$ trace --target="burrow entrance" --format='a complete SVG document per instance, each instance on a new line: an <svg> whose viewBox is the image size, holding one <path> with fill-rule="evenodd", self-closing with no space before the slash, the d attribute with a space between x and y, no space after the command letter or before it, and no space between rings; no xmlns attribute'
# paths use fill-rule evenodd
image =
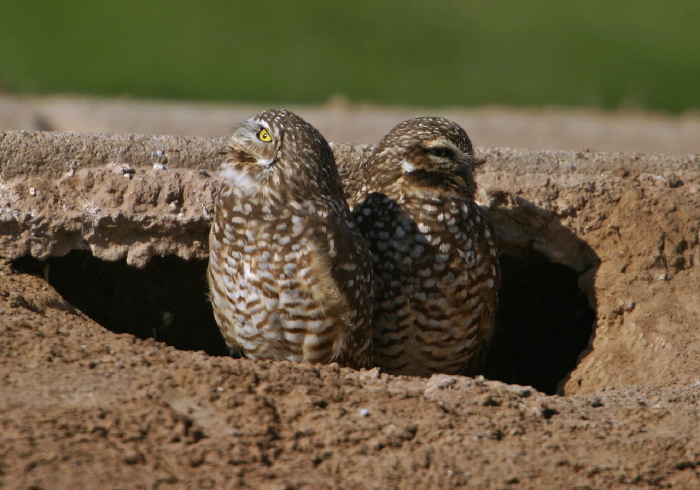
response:
<svg viewBox="0 0 700 490"><path fill-rule="evenodd" d="M227 349L215 323L207 297L206 260L185 260L175 257L154 257L144 269L129 267L125 261L109 262L97 259L88 252L75 250L62 257L53 257L44 262L28 257L14 261L15 270L43 276L70 303L101 325L117 333L129 333L143 339L154 338L182 350L202 350L211 355L227 355ZM566 266L554 263L538 252L531 251L519 257L501 256L503 278L496 321L496 333L482 371L486 378L524 385L530 385L547 394L554 394L560 380L573 370L591 335L595 314L577 283L580 274Z"/></svg>

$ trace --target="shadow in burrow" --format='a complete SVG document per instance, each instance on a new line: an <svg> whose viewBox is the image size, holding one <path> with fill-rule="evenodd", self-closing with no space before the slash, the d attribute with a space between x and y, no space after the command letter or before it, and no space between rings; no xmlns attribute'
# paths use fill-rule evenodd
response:
<svg viewBox="0 0 700 490"><path fill-rule="evenodd" d="M582 357L589 352L589 346L594 334L597 305L594 282L600 259L589 245L561 223L559 217L519 196L506 196L489 210L499 246L502 280L495 322L495 333L481 370L485 377L515 384L530 385L548 394L561 393L561 388Z"/></svg>
<svg viewBox="0 0 700 490"><path fill-rule="evenodd" d="M490 211L501 253L502 282L493 340L479 372L489 379L530 386L549 394L555 393L558 385L576 366L580 356L587 348L595 320L595 300L592 296L592 282L599 260L589 246L545 211L520 198L516 207L495 207ZM88 250L74 250L62 257L53 257L43 262L26 256L12 262L17 271L43 276L67 301L104 327L117 333L128 333L143 339L152 338L183 350L202 350L211 355L227 356L228 350L215 324L207 294L206 260L186 260L171 256L154 258L142 269L127 266L126 261L109 262L94 257ZM559 249L569 250L566 265L552 261L548 255L553 241Z"/></svg>

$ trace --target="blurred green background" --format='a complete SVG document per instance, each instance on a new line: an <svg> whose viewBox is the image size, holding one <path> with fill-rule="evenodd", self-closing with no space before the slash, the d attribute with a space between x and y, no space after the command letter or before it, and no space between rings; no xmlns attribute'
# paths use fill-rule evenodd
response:
<svg viewBox="0 0 700 490"><path fill-rule="evenodd" d="M148 98L280 103L322 103L337 95L355 102L416 106L479 106L496 104L514 106L584 106L610 109L637 108L677 113L700 108L700 3L696 0L634 0L579 2L533 1L357 0L351 2L270 0L266 1L71 1L51 2L28 0L4 2L0 24L0 85L6 92L25 94L86 94Z"/></svg>

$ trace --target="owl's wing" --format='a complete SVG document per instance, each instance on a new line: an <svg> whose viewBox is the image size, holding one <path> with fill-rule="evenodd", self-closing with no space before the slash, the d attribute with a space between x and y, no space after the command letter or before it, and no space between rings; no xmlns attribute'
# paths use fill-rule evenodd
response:
<svg viewBox="0 0 700 490"><path fill-rule="evenodd" d="M357 367L368 367L371 360L372 340L371 324L373 307L373 279L371 255L358 227L347 208L343 208L339 211L334 209L325 218L324 226L326 230L325 236L317 236L318 244L328 258L330 273L346 306L345 318L348 324L347 340L348 344L337 361Z"/></svg>

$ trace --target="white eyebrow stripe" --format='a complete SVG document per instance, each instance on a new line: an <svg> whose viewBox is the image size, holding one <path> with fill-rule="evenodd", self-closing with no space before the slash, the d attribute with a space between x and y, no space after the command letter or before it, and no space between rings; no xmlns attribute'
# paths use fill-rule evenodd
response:
<svg viewBox="0 0 700 490"><path fill-rule="evenodd" d="M425 145L425 149L444 148L449 148L455 152L460 152L459 148L452 142L448 140L438 139L439 140L434 140Z"/></svg>

